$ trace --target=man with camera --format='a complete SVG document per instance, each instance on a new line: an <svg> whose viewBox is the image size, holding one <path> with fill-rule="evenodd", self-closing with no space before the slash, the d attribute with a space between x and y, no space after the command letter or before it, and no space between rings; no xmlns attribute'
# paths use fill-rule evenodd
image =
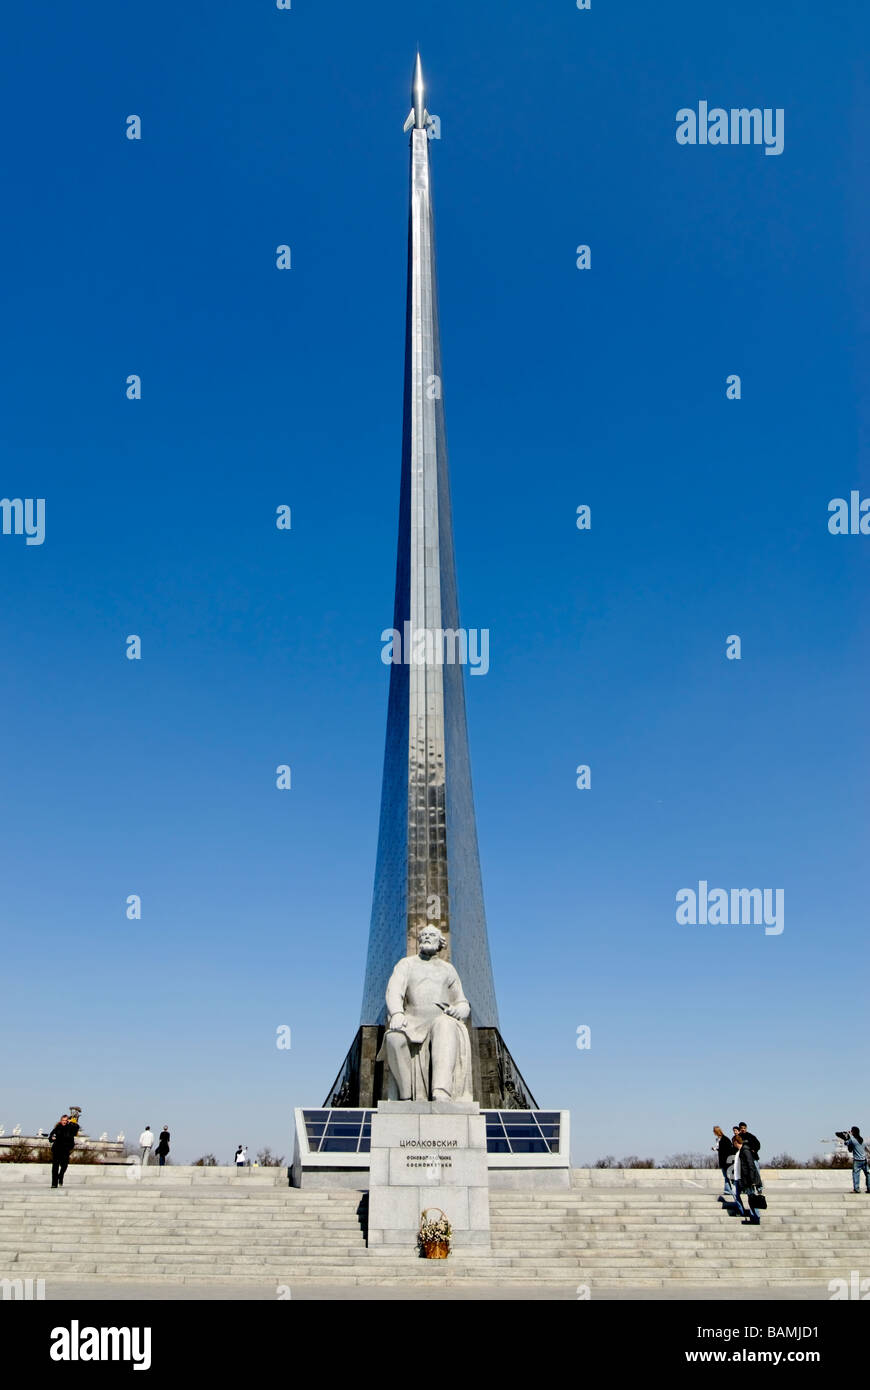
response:
<svg viewBox="0 0 870 1390"><path fill-rule="evenodd" d="M836 1132L837 1137L841 1139L852 1156L852 1167L853 1189L854 1194L860 1194L860 1178L862 1170L865 1178L866 1190L870 1194L870 1173L865 1142L858 1126L853 1126L851 1131Z"/></svg>

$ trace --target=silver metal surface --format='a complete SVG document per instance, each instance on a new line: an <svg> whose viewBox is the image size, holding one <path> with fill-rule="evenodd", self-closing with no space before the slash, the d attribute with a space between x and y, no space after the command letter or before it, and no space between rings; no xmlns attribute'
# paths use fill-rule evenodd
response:
<svg viewBox="0 0 870 1390"><path fill-rule="evenodd" d="M377 1023L383 1018L385 985L398 958L416 952L416 930L426 921L436 921L447 940L444 956L456 964L476 1027L498 1026L482 890L468 748L462 666L458 665L402 663L391 667L379 841L361 1023ZM410 137L410 198L404 423L394 628L404 634L406 622L430 632L459 628L449 485L438 316L429 150L421 66L418 55L413 94L415 122Z"/></svg>
<svg viewBox="0 0 870 1390"><path fill-rule="evenodd" d="M424 89L421 59L418 51L416 59L414 78L412 89L414 118L416 127L423 129L425 122Z"/></svg>

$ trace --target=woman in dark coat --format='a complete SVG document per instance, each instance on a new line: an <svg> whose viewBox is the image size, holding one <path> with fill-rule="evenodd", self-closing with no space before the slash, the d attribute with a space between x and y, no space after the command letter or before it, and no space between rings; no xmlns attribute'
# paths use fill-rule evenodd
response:
<svg viewBox="0 0 870 1390"><path fill-rule="evenodd" d="M167 1157L169 1153L170 1143L170 1134L165 1124L159 1136L159 1141L155 1151L159 1161L159 1166L164 1166Z"/></svg>
<svg viewBox="0 0 870 1390"><path fill-rule="evenodd" d="M743 1215L745 1224L760 1224L759 1210L754 1200L762 1191L762 1183L760 1173L749 1145L744 1142L744 1137L738 1133L734 1138L735 1155L734 1162L735 1197L736 1214ZM742 1192L746 1192L749 1205L749 1217L746 1217L742 1202Z"/></svg>

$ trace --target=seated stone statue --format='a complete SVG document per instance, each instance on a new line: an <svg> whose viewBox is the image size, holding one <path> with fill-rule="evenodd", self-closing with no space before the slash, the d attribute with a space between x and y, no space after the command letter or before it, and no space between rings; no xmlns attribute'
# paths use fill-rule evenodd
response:
<svg viewBox="0 0 870 1390"><path fill-rule="evenodd" d="M458 974L452 964L437 958L447 941L435 926L425 925L418 933L418 955L405 957L395 966L386 990L388 1027L378 1059L388 1061L391 1084L388 1098L401 1100L472 1101L470 1039L464 1021L470 1015L470 1005L464 997Z"/></svg>

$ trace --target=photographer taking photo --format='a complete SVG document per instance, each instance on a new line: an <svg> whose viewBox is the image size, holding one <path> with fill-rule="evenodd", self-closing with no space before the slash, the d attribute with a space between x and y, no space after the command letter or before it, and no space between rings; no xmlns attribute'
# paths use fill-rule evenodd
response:
<svg viewBox="0 0 870 1390"><path fill-rule="evenodd" d="M858 1194L860 1190L860 1178L862 1170L865 1178L866 1190L870 1194L870 1166L868 1162L865 1142L858 1126L853 1126L850 1131L837 1132L837 1137L842 1139L852 1156L852 1167L853 1189L854 1194Z"/></svg>

